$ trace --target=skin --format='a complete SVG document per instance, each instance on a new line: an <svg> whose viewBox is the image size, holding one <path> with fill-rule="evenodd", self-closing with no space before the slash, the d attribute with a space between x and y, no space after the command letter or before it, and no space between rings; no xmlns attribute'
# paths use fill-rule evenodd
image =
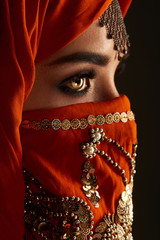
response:
<svg viewBox="0 0 160 240"><path fill-rule="evenodd" d="M24 110L44 109L53 108L79 103L88 102L103 101L120 96L115 85L114 78L116 69L119 63L117 56L117 51L114 50L114 44L113 39L107 39L105 27L99 27L97 20L83 33L78 38L58 52L38 65L36 67L35 82L31 92L24 104ZM80 88L77 95L77 89L74 93L75 88L70 92L62 90L59 86L70 88L74 82L80 79L84 84L86 90L87 87L87 92L81 94L82 92ZM80 76L87 72L94 72L91 77L86 76L78 77ZM71 77L78 74L79 76L73 79ZM69 81L63 81L69 78Z"/></svg>

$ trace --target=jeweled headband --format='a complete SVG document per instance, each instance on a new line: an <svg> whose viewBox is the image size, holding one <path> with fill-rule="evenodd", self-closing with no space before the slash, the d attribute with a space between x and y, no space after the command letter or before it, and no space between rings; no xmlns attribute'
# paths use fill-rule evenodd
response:
<svg viewBox="0 0 160 240"><path fill-rule="evenodd" d="M99 24L102 28L103 27L105 26L107 31L107 36L109 39L113 39L114 43L115 50L119 51L118 52L118 60L121 60L121 53L125 54L125 56L128 52L128 48L130 47L129 37L127 33L122 14L118 0L113 0L107 9L102 15L99 19Z"/></svg>

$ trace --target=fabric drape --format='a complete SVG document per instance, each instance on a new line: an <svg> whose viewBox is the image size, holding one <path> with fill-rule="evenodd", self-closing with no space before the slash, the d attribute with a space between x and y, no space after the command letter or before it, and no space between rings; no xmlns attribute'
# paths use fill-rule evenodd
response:
<svg viewBox="0 0 160 240"><path fill-rule="evenodd" d="M34 82L35 68L35 64L38 63L58 51L73 40L104 12L111 0L101 0L97 1L91 0L58 0L54 1L50 0L4 0L0 2L0 95L1 99L0 104L0 186L1 193L0 202L0 235L2 240L14 239L19 240L23 239L24 233L23 207L24 187L22 172L22 151L19 130L20 122L21 124L23 103L30 91ZM120 0L120 2L123 13L125 15L131 1Z"/></svg>

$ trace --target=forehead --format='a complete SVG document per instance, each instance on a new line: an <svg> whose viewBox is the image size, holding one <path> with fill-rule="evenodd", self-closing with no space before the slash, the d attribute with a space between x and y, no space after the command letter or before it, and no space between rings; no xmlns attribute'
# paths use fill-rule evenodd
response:
<svg viewBox="0 0 160 240"><path fill-rule="evenodd" d="M107 35L106 28L104 27L100 27L98 23L98 21L95 21L90 27L77 38L72 42L68 45L45 61L46 62L54 61L55 60L59 58L67 55L70 54L83 51L84 52L92 52L102 54L106 54L108 55L113 54L114 48L114 44L113 39L107 39Z"/></svg>

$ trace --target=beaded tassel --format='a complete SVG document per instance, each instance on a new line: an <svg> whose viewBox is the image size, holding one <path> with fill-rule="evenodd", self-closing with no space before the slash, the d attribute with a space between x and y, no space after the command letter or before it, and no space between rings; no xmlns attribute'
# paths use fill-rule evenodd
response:
<svg viewBox="0 0 160 240"><path fill-rule="evenodd" d="M118 52L118 59L120 62L121 58L121 53L127 55L128 51L128 49L130 46L129 37L127 33L122 14L119 4L118 0L113 0L107 9L99 19L99 24L101 27L105 26L107 30L107 37L114 40L115 50L119 51Z"/></svg>

